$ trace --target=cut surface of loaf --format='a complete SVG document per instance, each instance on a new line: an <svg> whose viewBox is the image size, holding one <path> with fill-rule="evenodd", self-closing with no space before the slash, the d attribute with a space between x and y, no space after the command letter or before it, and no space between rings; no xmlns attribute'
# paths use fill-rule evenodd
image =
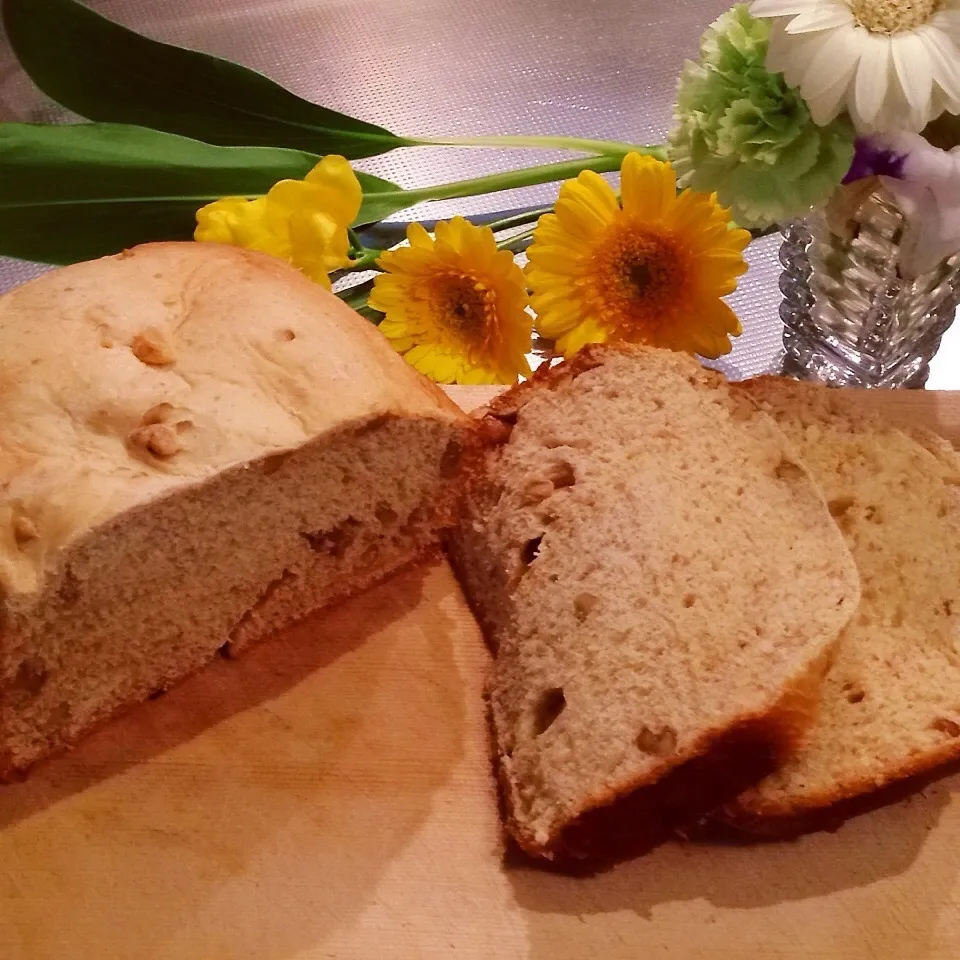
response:
<svg viewBox="0 0 960 960"><path fill-rule="evenodd" d="M445 395L406 364L372 326L327 292L273 258L229 247L186 243L146 245L115 257L54 271L0 298L0 775L10 775L78 737L118 708L165 688L224 649L235 650L338 598L354 592L429 550L452 515L451 483L467 421Z"/></svg>
<svg viewBox="0 0 960 960"><path fill-rule="evenodd" d="M451 559L497 654L489 699L510 832L527 852L548 857L572 853L569 840L583 815L664 778L741 733L756 747L787 751L805 730L830 648L858 604L856 569L825 504L772 420L689 357L664 351L609 346L585 348L577 357L497 399L482 421L490 446L471 463L461 516L449 547ZM697 783L684 782L684 791L697 794Z"/></svg>
<svg viewBox="0 0 960 960"><path fill-rule="evenodd" d="M812 814L960 756L960 458L946 441L929 433L892 426L871 415L848 412L842 391L765 377L737 388L771 412L793 443L827 496L832 514L845 535L859 569L863 595L858 613L842 636L824 684L821 708L807 743L780 770L743 795L725 814L727 819L768 832L799 826Z"/></svg>

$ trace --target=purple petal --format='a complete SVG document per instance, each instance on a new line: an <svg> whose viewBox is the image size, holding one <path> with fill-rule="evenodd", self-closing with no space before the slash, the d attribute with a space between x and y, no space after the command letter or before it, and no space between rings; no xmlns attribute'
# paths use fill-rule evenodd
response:
<svg viewBox="0 0 960 960"><path fill-rule="evenodd" d="M842 182L846 184L871 176L879 175L902 179L906 154L896 152L886 145L879 143L870 137L857 137L855 147L855 155L850 169Z"/></svg>

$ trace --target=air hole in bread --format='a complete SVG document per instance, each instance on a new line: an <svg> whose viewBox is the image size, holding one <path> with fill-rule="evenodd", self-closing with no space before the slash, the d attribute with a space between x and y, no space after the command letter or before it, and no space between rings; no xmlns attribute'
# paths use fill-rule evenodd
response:
<svg viewBox="0 0 960 960"><path fill-rule="evenodd" d="M61 702L51 710L49 714L45 719L43 725L47 730L56 730L61 729L72 722L72 714L71 705L66 702Z"/></svg>
<svg viewBox="0 0 960 960"><path fill-rule="evenodd" d="M161 688L154 691L148 695L147 699L151 701L157 700L163 696L167 691Z"/></svg>
<svg viewBox="0 0 960 960"><path fill-rule="evenodd" d="M518 407L517 409L507 410L500 412L491 413L489 416L501 423L512 427L516 425L518 418Z"/></svg>
<svg viewBox="0 0 960 960"><path fill-rule="evenodd" d="M428 510L422 506L418 506L411 511L406 520L402 528L403 533L408 533L414 531L428 521L430 515Z"/></svg>
<svg viewBox="0 0 960 960"><path fill-rule="evenodd" d="M41 692L49 676L49 671L45 662L38 657L28 657L20 663L13 681L13 689L18 692L27 694L29 696L35 696Z"/></svg>
<svg viewBox="0 0 960 960"><path fill-rule="evenodd" d="M568 461L558 461L548 466L545 476L532 481L525 487L522 497L523 504L530 506L541 503L552 495L556 489L566 488L575 485L576 479L573 466Z"/></svg>
<svg viewBox="0 0 960 960"><path fill-rule="evenodd" d="M522 503L527 506L533 506L542 502L552 495L555 489L553 484L549 480L543 479L539 479L533 481L526 486L523 492L522 499Z"/></svg>
<svg viewBox="0 0 960 960"><path fill-rule="evenodd" d="M28 517L22 514L18 514L13 517L12 522L12 529L15 541L18 547L23 547L28 543L38 538L39 532L34 522Z"/></svg>
<svg viewBox="0 0 960 960"><path fill-rule="evenodd" d="M543 539L543 535L541 535L526 542L521 554L521 561L525 567L529 567L537 558L539 555L541 544Z"/></svg>
<svg viewBox="0 0 960 960"><path fill-rule="evenodd" d="M451 440L447 445L441 458L439 466L439 472L442 478L447 479L452 479L458 474L462 453L462 445L456 440Z"/></svg>
<svg viewBox="0 0 960 960"><path fill-rule="evenodd" d="M949 599L945 599L942 604L941 607L943 614L947 617L951 617L953 614L953 601Z"/></svg>
<svg viewBox="0 0 960 960"><path fill-rule="evenodd" d="M854 498L850 496L844 496L830 500L828 506L831 516L837 518L845 515L854 504Z"/></svg>
<svg viewBox="0 0 960 960"><path fill-rule="evenodd" d="M670 756L675 752L677 744L677 737L676 732L671 726L665 726L656 732L645 726L638 733L635 741L637 746L642 752L655 756Z"/></svg>
<svg viewBox="0 0 960 960"><path fill-rule="evenodd" d="M683 599L683 606L688 609L694 606L696 602L696 595L692 593L687 593Z"/></svg>
<svg viewBox="0 0 960 960"><path fill-rule="evenodd" d="M282 329L277 332L277 338L282 341L288 342L293 341L296 337L295 332L288 328L286 329Z"/></svg>
<svg viewBox="0 0 960 960"><path fill-rule="evenodd" d="M264 475L269 476L274 474L282 468L292 454L292 450L268 456L261 461L261 468Z"/></svg>
<svg viewBox="0 0 960 960"><path fill-rule="evenodd" d="M58 591L58 595L61 602L66 605L70 605L74 604L79 600L81 587L80 581L69 567L64 572Z"/></svg>
<svg viewBox="0 0 960 960"><path fill-rule="evenodd" d="M847 694L847 699L850 704L857 704L862 702L866 698L866 693L861 689L851 689Z"/></svg>
<svg viewBox="0 0 960 960"><path fill-rule="evenodd" d="M561 687L549 689L542 692L535 706L533 716L533 736L538 737L545 733L555 723L566 707L565 695Z"/></svg>
<svg viewBox="0 0 960 960"><path fill-rule="evenodd" d="M315 552L328 554L335 558L342 558L356 538L359 522L352 517L348 517L344 522L329 530L314 532L302 532L301 535Z"/></svg>
<svg viewBox="0 0 960 960"><path fill-rule="evenodd" d="M548 471L547 477L554 488L559 489L573 486L576 482L576 477L573 465L566 461L557 461L551 465Z"/></svg>
<svg viewBox="0 0 960 960"><path fill-rule="evenodd" d="M579 621L583 622L596 607L600 603L599 598L592 594L585 592L578 593L573 601L574 613L576 617Z"/></svg>
<svg viewBox="0 0 960 960"><path fill-rule="evenodd" d="M865 508L864 515L865 519L869 522L881 524L883 521L883 517L878 507L874 505L870 505Z"/></svg>
<svg viewBox="0 0 960 960"><path fill-rule="evenodd" d="M388 503L380 502L375 509L375 516L377 521L384 526L388 526L393 524L400 518L397 513Z"/></svg>
<svg viewBox="0 0 960 960"><path fill-rule="evenodd" d="M952 738L960 737L960 724L946 717L938 717L931 723L931 728L939 732L943 733Z"/></svg>
<svg viewBox="0 0 960 960"><path fill-rule="evenodd" d="M796 463L785 457L784 456L774 469L774 476L778 479L788 482L807 481L807 477L803 469Z"/></svg>

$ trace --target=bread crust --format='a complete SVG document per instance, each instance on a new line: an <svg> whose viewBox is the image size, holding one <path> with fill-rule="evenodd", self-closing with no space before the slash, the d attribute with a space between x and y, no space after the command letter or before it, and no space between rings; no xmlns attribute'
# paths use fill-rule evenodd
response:
<svg viewBox="0 0 960 960"><path fill-rule="evenodd" d="M890 801L882 792L902 784L904 796L925 787L930 781L950 774L952 765L960 761L960 741L945 742L941 747L887 768L881 777L863 777L850 779L844 786L831 790L811 793L801 801L778 803L766 801L761 797L737 800L712 812L713 818L738 830L764 837L784 839L810 832L834 828L849 818Z"/></svg>

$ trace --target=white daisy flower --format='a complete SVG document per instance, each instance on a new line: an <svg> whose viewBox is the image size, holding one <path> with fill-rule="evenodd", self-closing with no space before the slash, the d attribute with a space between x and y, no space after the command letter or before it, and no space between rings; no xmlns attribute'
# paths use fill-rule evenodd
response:
<svg viewBox="0 0 960 960"><path fill-rule="evenodd" d="M754 16L773 19L767 65L770 70L783 73L787 83L800 89L816 124L826 125L846 108L859 131L917 131L945 111L960 113L960 0L755 0L750 7Z"/></svg>

